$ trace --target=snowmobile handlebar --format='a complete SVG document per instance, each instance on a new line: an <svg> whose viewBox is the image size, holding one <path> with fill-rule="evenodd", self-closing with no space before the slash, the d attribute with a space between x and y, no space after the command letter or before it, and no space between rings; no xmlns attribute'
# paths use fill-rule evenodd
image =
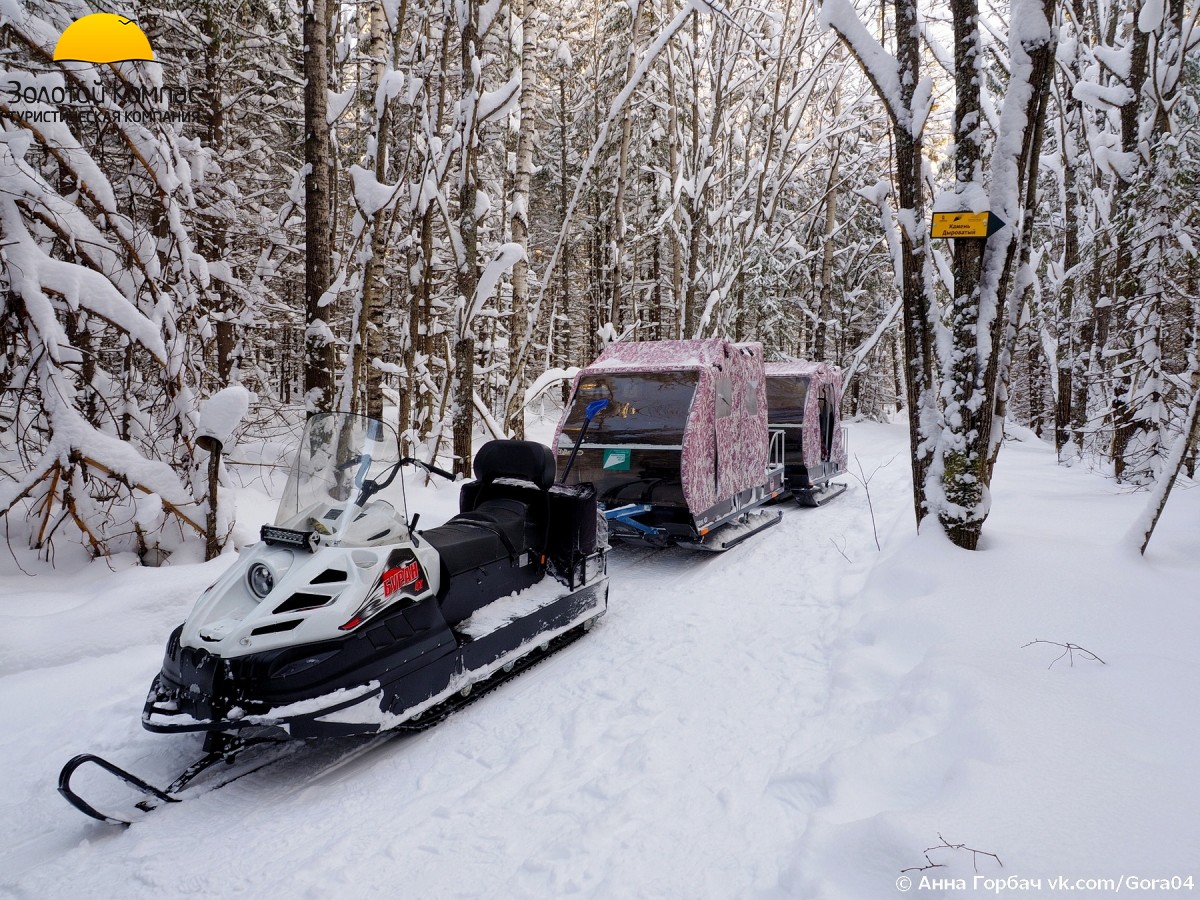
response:
<svg viewBox="0 0 1200 900"><path fill-rule="evenodd" d="M412 464L424 469L432 474L435 474L453 482L457 476L453 474L416 458L410 457L406 457L400 460L399 467L408 464Z"/></svg>
<svg viewBox="0 0 1200 900"><path fill-rule="evenodd" d="M439 475L447 480L454 481L456 476L444 470L416 458L406 456L390 466L386 473L386 477L381 479L365 479L361 485L361 491L356 501L356 505L360 507L365 506L372 496L390 486L403 466L410 464L418 466L433 474Z"/></svg>

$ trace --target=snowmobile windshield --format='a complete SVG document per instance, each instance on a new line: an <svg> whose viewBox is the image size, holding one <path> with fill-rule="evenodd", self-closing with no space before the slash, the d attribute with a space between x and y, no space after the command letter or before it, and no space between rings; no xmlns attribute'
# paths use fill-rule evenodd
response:
<svg viewBox="0 0 1200 900"><path fill-rule="evenodd" d="M324 542L348 546L366 546L397 541L407 534L402 481L396 469L399 460L396 430L375 419L343 413L319 414L309 418L274 521L278 527L320 533Z"/></svg>
<svg viewBox="0 0 1200 900"><path fill-rule="evenodd" d="M766 383L768 406L768 418L771 425L798 425L804 421L804 412L810 380L808 375L776 375L767 377Z"/></svg>
<svg viewBox="0 0 1200 900"><path fill-rule="evenodd" d="M578 437L588 404L600 398L610 402L590 423L584 445L665 445L677 448L683 444L683 434L698 381L698 372L689 370L661 372L618 372L584 376L580 381L571 408L563 427L561 445L569 449Z"/></svg>

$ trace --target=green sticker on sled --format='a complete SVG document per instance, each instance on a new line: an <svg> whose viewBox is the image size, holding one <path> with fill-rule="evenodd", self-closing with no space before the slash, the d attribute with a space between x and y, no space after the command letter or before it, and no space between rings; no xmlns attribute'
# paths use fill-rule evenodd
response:
<svg viewBox="0 0 1200 900"><path fill-rule="evenodd" d="M608 471L629 471L631 467L631 450L627 449L606 449L603 454L602 465L603 470Z"/></svg>

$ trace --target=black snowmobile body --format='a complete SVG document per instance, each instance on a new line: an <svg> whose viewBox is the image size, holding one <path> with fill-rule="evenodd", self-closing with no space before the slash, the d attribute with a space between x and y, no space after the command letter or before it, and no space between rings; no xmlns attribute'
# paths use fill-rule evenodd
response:
<svg viewBox="0 0 1200 900"><path fill-rule="evenodd" d="M280 738L319 738L418 730L431 726L459 707L521 672L588 630L607 607L607 531L590 484L556 485L552 450L534 442L499 440L483 445L473 462L476 479L460 489L460 512L444 525L418 532L404 509L401 479L399 507L381 497L408 463L452 479L451 475L417 460L398 458L396 432L376 420L344 413L309 418L274 524L263 527L260 542L243 550L237 563L201 595L191 613L169 638L164 663L147 696L141 721L150 732L204 732L204 754L163 789L92 753L75 756L60 772L58 790L76 808L99 821L123 825L164 804L179 802L183 792L204 775L211 790L282 758L286 747L304 745ZM74 773L87 766L99 768L143 797L131 812L105 812L72 787ZM266 760L258 750L247 765L241 754L264 743Z"/></svg>
<svg viewBox="0 0 1200 900"><path fill-rule="evenodd" d="M307 531L265 525L262 542L209 592L243 590L255 565L273 566L273 555L290 554L289 568L251 613L227 627L220 602L199 602L191 617L170 636L162 671L152 684L143 713L143 727L156 732L198 731L232 733L244 728L269 726L298 738L368 733L395 727L499 672L510 671L517 660L604 613L607 601L606 546L598 539L595 498L587 486L556 486L554 455L543 445L522 441L492 441L480 449L473 466L476 480L461 487L460 513L444 525L416 533L398 532L395 542L374 546L324 546Z"/></svg>

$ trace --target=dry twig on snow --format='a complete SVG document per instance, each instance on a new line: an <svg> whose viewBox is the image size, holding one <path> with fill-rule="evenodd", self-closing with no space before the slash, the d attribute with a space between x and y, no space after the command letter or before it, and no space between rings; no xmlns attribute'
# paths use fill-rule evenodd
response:
<svg viewBox="0 0 1200 900"><path fill-rule="evenodd" d="M1052 668L1054 664L1065 656L1069 659L1069 663L1073 668L1074 662L1074 655L1077 651L1086 658L1105 664L1105 661L1092 652L1076 644L1069 642L1065 643L1036 639L1026 644L1021 648L1029 647L1035 644L1049 644L1063 648L1063 652L1051 662L1048 668Z"/></svg>
<svg viewBox="0 0 1200 900"><path fill-rule="evenodd" d="M939 832L938 836L941 844L925 849L924 854L927 865L902 869L902 873L927 871L934 868L945 867L946 863L933 863L928 854L936 850L949 849L971 852L974 871L978 873L978 856L989 856L996 860L997 864L1004 867L997 854L968 847L964 844L950 844Z"/></svg>

